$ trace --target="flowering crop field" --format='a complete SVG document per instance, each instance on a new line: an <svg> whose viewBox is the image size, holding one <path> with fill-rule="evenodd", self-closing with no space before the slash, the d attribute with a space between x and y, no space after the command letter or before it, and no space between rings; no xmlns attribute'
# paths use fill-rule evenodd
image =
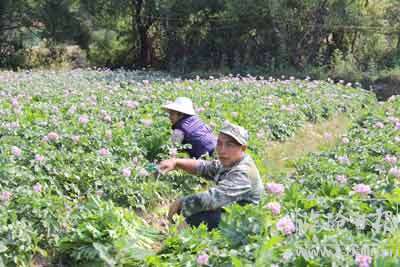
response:
<svg viewBox="0 0 400 267"><path fill-rule="evenodd" d="M400 176L399 160L400 154L400 100L395 98L380 106L373 96L364 90L330 82L256 77L229 77L187 80L175 79L161 73L99 70L73 70L75 71L0 72L0 266L291 266L398 266L395 255L400 245L398 205L400 201L400 191L397 187ZM184 95L192 99L200 116L217 131L225 118L241 125L250 131L249 152L255 159L265 181L267 194L259 206L229 206L220 227L211 233L204 227L180 230L172 226L162 233L137 214L147 212L177 196L201 190L208 184L198 178L178 172L163 176L157 174L156 165L159 160L167 158L171 150L169 120L160 105ZM333 149L310 155L296 161L296 172L290 176L270 177L264 163L268 140L284 141L307 123L317 123L344 113L354 120L352 128Z"/></svg>

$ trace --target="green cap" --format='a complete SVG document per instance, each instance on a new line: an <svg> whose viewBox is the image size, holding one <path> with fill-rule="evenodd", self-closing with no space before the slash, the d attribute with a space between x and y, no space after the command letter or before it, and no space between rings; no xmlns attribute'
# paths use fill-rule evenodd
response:
<svg viewBox="0 0 400 267"><path fill-rule="evenodd" d="M227 121L225 121L220 132L221 133L225 134L235 139L239 144L243 145L247 145L247 144L249 137L248 131L242 127L231 123Z"/></svg>

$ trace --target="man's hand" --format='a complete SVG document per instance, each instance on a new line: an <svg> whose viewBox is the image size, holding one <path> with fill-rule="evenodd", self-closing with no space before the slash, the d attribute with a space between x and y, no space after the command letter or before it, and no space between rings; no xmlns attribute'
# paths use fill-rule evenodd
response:
<svg viewBox="0 0 400 267"><path fill-rule="evenodd" d="M172 221L173 217L175 214L179 214L181 211L182 205L182 201L181 199L177 199L170 205L168 215L168 220L171 221Z"/></svg>
<svg viewBox="0 0 400 267"><path fill-rule="evenodd" d="M168 159L161 162L159 166L159 169L162 174L165 174L169 172L170 171L174 170L176 167L176 159L172 158L174 159Z"/></svg>
<svg viewBox="0 0 400 267"><path fill-rule="evenodd" d="M159 165L159 171L163 174L165 174L172 170L179 169L183 170L191 174L192 174L196 175L199 162L199 161L194 159L180 158L171 158L161 162Z"/></svg>

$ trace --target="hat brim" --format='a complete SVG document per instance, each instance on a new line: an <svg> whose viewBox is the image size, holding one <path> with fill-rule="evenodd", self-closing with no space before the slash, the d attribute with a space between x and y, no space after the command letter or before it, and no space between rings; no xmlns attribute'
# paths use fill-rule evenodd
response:
<svg viewBox="0 0 400 267"><path fill-rule="evenodd" d="M241 140L229 132L221 131L219 132L222 133L233 138L237 143L238 141L238 144L243 145L241 146L246 145L248 144L245 142L242 141L244 140Z"/></svg>
<svg viewBox="0 0 400 267"><path fill-rule="evenodd" d="M176 111L184 114L191 115L196 115L195 111L192 109L187 109L183 108L180 106L175 105L175 103L170 103L172 104L167 104L163 106L163 109Z"/></svg>

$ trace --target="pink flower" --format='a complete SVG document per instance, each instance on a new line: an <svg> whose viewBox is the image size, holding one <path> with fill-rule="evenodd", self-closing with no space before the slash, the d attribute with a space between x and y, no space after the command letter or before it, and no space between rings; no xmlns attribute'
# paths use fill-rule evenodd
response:
<svg viewBox="0 0 400 267"><path fill-rule="evenodd" d="M137 108L139 104L138 102L130 100L127 100L125 103L126 106L131 109Z"/></svg>
<svg viewBox="0 0 400 267"><path fill-rule="evenodd" d="M118 122L114 125L118 128L123 129L125 127L125 123L122 121Z"/></svg>
<svg viewBox="0 0 400 267"><path fill-rule="evenodd" d="M389 171L389 175L393 176L397 178L400 178L400 168L394 167L392 167Z"/></svg>
<svg viewBox="0 0 400 267"><path fill-rule="evenodd" d="M372 193L372 192L369 185L362 184L358 184L353 187L354 192L355 192L361 195L366 196L371 193Z"/></svg>
<svg viewBox="0 0 400 267"><path fill-rule="evenodd" d="M389 119L388 120L393 123L395 124L400 121L400 119L399 119L395 117L391 116L387 118Z"/></svg>
<svg viewBox="0 0 400 267"><path fill-rule="evenodd" d="M339 156L338 158L338 162L343 165L350 165L351 163L347 156Z"/></svg>
<svg viewBox="0 0 400 267"><path fill-rule="evenodd" d="M349 138L345 137L343 137L341 141L342 141L343 144L348 144L350 142Z"/></svg>
<svg viewBox="0 0 400 267"><path fill-rule="evenodd" d="M108 149L104 148L102 148L99 150L99 154L102 156L106 156L110 155L110 151L109 153Z"/></svg>
<svg viewBox="0 0 400 267"><path fill-rule="evenodd" d="M284 186L282 184L274 183L275 182L266 184L266 188L268 192L274 194L278 196L282 195L284 191Z"/></svg>
<svg viewBox="0 0 400 267"><path fill-rule="evenodd" d="M112 131L111 130L107 130L105 133L106 138L109 140L111 140L113 136L112 135Z"/></svg>
<svg viewBox="0 0 400 267"><path fill-rule="evenodd" d="M178 153L177 148L171 148L169 151L169 153L170 157L176 158L174 157L176 157Z"/></svg>
<svg viewBox="0 0 400 267"><path fill-rule="evenodd" d="M54 132L49 132L47 136L48 140L53 141L57 141L59 139L59 135L58 134Z"/></svg>
<svg viewBox="0 0 400 267"><path fill-rule="evenodd" d="M263 130L259 130L261 131L258 131L256 135L257 137L257 138L261 139L265 137L265 132Z"/></svg>
<svg viewBox="0 0 400 267"><path fill-rule="evenodd" d="M369 267L372 262L372 258L370 256L364 255L356 255L356 260L355 258L356 263L358 266L359 267Z"/></svg>
<svg viewBox="0 0 400 267"><path fill-rule="evenodd" d="M345 184L347 181L347 177L344 175L337 175L336 177L336 181L341 184Z"/></svg>
<svg viewBox="0 0 400 267"><path fill-rule="evenodd" d="M108 114L107 114L103 116L103 120L106 122L112 122L112 119L110 115Z"/></svg>
<svg viewBox="0 0 400 267"><path fill-rule="evenodd" d="M380 128L380 129L384 128L384 124L381 122L377 122L375 125L376 128Z"/></svg>
<svg viewBox="0 0 400 267"><path fill-rule="evenodd" d="M148 171L146 169L142 168L140 170L139 168L138 175L138 176L143 177L145 177L149 175Z"/></svg>
<svg viewBox="0 0 400 267"><path fill-rule="evenodd" d="M41 154L36 154L35 157L35 161L40 162L42 162L44 160L44 156L40 155Z"/></svg>
<svg viewBox="0 0 400 267"><path fill-rule="evenodd" d="M122 175L126 177L130 177L131 175L131 169L129 168L124 168L122 171Z"/></svg>
<svg viewBox="0 0 400 267"><path fill-rule="evenodd" d="M11 150L12 154L16 157L20 157L22 153L21 149L15 146L12 146Z"/></svg>
<svg viewBox="0 0 400 267"><path fill-rule="evenodd" d="M205 111L205 108L204 107L200 107L196 109L197 114L198 113L201 113Z"/></svg>
<svg viewBox="0 0 400 267"><path fill-rule="evenodd" d="M150 127L153 123L154 122L150 119L142 119L141 122L145 127Z"/></svg>
<svg viewBox="0 0 400 267"><path fill-rule="evenodd" d="M14 130L19 128L19 123L17 122L11 122L8 126L8 128Z"/></svg>
<svg viewBox="0 0 400 267"><path fill-rule="evenodd" d="M80 139L80 136L78 135L73 135L71 138L74 143L75 144L79 143Z"/></svg>
<svg viewBox="0 0 400 267"><path fill-rule="evenodd" d="M275 202L271 202L267 204L266 207L271 210L271 211L273 215L277 215L280 214L281 205L279 203Z"/></svg>
<svg viewBox="0 0 400 267"><path fill-rule="evenodd" d="M42 185L38 183L37 183L33 186L33 190L38 193L40 193L42 190Z"/></svg>
<svg viewBox="0 0 400 267"><path fill-rule="evenodd" d="M324 135L324 139L327 140L331 140L332 138L333 137L331 133L327 132L325 132Z"/></svg>
<svg viewBox="0 0 400 267"><path fill-rule="evenodd" d="M13 98L11 101L12 106L15 108L17 108L19 105L18 99L17 98Z"/></svg>
<svg viewBox="0 0 400 267"><path fill-rule="evenodd" d="M70 116L71 115L75 113L76 111L76 107L73 106L69 108L67 112Z"/></svg>
<svg viewBox="0 0 400 267"><path fill-rule="evenodd" d="M89 121L89 119L87 115L81 115L79 118L79 123L84 125L88 123Z"/></svg>
<svg viewBox="0 0 400 267"><path fill-rule="evenodd" d="M7 202L11 199L12 193L8 191L3 191L0 196L0 200L3 202Z"/></svg>
<svg viewBox="0 0 400 267"><path fill-rule="evenodd" d="M295 226L291 219L288 217L284 217L278 221L276 225L278 230L282 231L284 234L289 235L295 232Z"/></svg>
<svg viewBox="0 0 400 267"><path fill-rule="evenodd" d="M392 165L396 164L397 163L397 159L396 156L386 155L384 159L386 162Z"/></svg>
<svg viewBox="0 0 400 267"><path fill-rule="evenodd" d="M209 256L205 253L198 255L197 260L196 260L198 265L206 265L208 264Z"/></svg>

